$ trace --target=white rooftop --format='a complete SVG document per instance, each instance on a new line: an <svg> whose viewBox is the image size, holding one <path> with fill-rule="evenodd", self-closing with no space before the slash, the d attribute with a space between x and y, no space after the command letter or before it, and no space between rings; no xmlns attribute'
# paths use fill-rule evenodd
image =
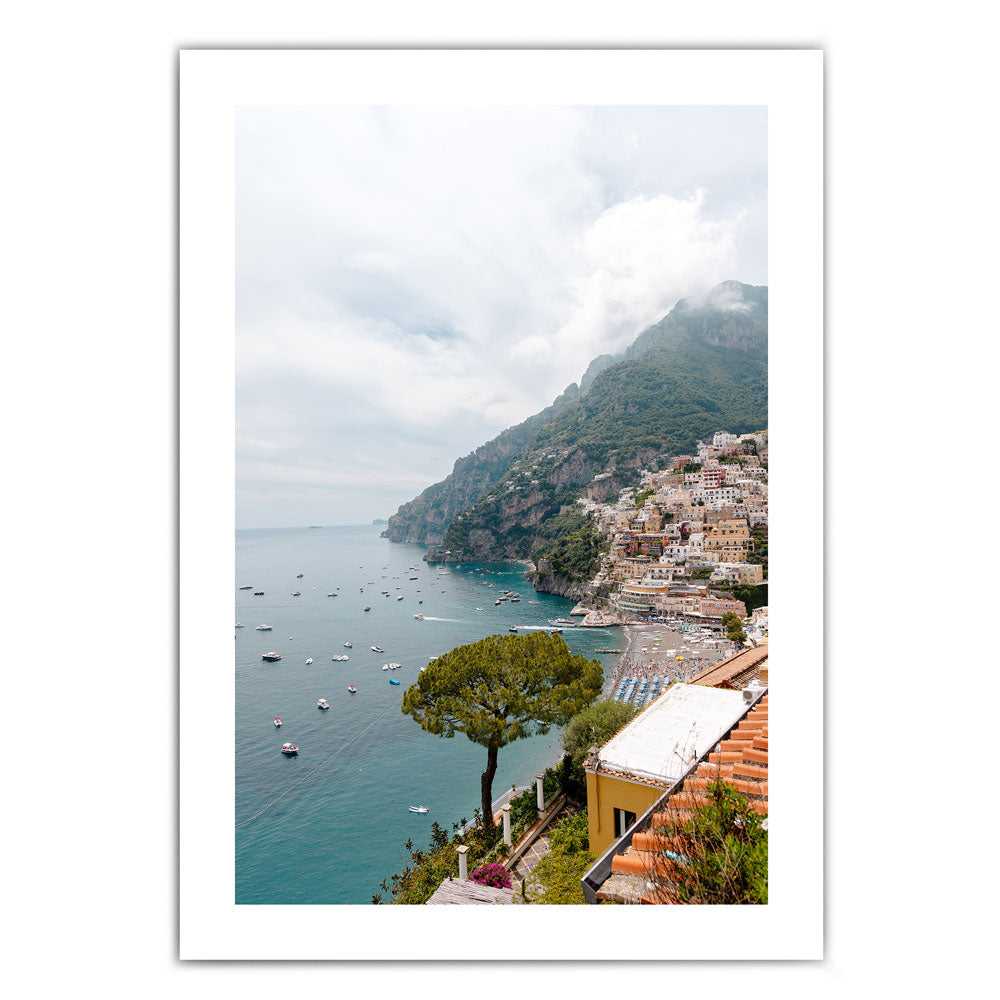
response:
<svg viewBox="0 0 1000 1000"><path fill-rule="evenodd" d="M680 778L694 761L718 742L721 735L733 726L746 710L741 691L684 684L676 684L670 688L600 750L598 756L601 766L630 773L640 778L653 779L669 783Z"/></svg>

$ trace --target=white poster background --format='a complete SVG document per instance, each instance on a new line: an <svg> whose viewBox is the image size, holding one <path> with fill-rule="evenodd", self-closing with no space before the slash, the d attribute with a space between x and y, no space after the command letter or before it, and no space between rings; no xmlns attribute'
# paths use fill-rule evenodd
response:
<svg viewBox="0 0 1000 1000"><path fill-rule="evenodd" d="M821 51L489 50L338 50L182 51L180 64L180 958L367 959L600 959L821 958L823 936L823 670L821 628L823 591L823 64ZM774 719L770 751L770 903L765 907L568 907L236 906L234 900L234 682L232 632L234 569L235 108L242 105L508 105L755 105L768 107L769 150L770 540L771 705Z"/></svg>

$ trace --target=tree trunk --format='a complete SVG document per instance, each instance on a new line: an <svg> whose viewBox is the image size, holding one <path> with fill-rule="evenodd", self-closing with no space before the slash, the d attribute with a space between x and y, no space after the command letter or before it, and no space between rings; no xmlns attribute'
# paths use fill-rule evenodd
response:
<svg viewBox="0 0 1000 1000"><path fill-rule="evenodd" d="M484 827L489 828L494 825L492 810L492 783L498 767L498 747L489 746L487 767L481 776L481 802Z"/></svg>

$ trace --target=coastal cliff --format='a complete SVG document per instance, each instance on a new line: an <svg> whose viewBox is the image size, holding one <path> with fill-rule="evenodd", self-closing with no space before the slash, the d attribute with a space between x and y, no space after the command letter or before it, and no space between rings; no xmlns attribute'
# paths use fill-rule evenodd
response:
<svg viewBox="0 0 1000 1000"><path fill-rule="evenodd" d="M767 425L767 288L726 281L700 298L683 299L658 323L644 330L622 355L602 355L591 362L578 385L572 383L552 405L456 462L451 474L399 508L383 535L391 540L420 542L434 546L425 557L430 562L485 561L531 559L539 565L536 588L572 596L574 579L590 579L600 543L576 501L581 498L602 500L639 480L639 470L661 458L690 452L697 442L722 428L741 434ZM546 558L555 567L550 574L541 569Z"/></svg>

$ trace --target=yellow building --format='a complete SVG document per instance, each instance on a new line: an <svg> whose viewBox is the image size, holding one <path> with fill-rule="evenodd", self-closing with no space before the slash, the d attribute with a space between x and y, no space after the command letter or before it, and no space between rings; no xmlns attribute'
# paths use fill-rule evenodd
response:
<svg viewBox="0 0 1000 1000"><path fill-rule="evenodd" d="M587 783L587 804L590 850L599 857L677 781L693 766L746 711L742 692L676 683L654 701L604 746L591 753L585 764Z"/></svg>

